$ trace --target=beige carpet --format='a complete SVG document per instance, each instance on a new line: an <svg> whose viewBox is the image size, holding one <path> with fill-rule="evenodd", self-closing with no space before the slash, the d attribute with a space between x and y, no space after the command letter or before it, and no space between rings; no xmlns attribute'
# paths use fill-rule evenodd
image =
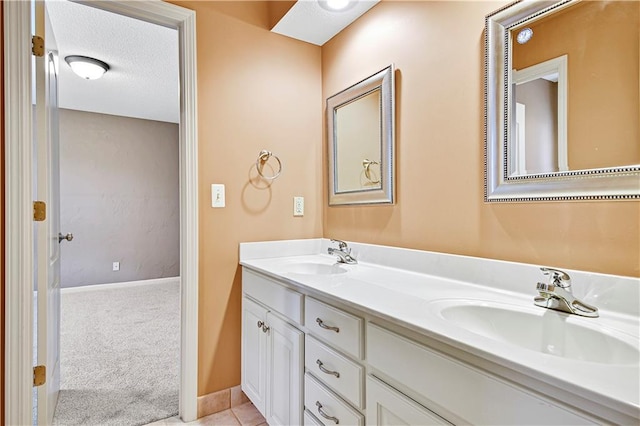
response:
<svg viewBox="0 0 640 426"><path fill-rule="evenodd" d="M178 410L180 322L180 310L179 281L167 283L108 288L90 291L64 290L61 297L61 390L54 420L55 425L140 425L176 415Z"/></svg>

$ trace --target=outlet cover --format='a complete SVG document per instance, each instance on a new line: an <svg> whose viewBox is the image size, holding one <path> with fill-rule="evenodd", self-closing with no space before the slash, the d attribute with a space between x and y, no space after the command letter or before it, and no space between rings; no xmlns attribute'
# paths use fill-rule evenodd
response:
<svg viewBox="0 0 640 426"><path fill-rule="evenodd" d="M299 196L295 196L294 198L293 207L293 216L303 216L304 214L304 197Z"/></svg>
<svg viewBox="0 0 640 426"><path fill-rule="evenodd" d="M112 266L112 270L115 271L119 271L120 269L120 262L113 262Z"/></svg>

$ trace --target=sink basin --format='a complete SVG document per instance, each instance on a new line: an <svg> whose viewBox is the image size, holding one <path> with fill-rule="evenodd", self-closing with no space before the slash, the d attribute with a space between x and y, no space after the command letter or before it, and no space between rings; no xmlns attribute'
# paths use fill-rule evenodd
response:
<svg viewBox="0 0 640 426"><path fill-rule="evenodd" d="M339 274L347 272L346 269L337 264L332 265L328 264L308 262L302 263L297 263L285 266L285 272L298 274L311 275L328 275Z"/></svg>
<svg viewBox="0 0 640 426"><path fill-rule="evenodd" d="M602 364L637 364L640 359L637 338L597 324L600 319L594 318L580 318L542 308L538 309L511 304L476 300L456 300L452 299L432 302L432 307L441 318L466 330L496 341L508 343L533 351L569 359Z"/></svg>

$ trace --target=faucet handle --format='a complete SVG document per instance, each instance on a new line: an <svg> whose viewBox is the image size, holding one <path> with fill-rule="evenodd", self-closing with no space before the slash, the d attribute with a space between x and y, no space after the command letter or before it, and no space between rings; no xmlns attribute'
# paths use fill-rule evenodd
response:
<svg viewBox="0 0 640 426"><path fill-rule="evenodd" d="M347 243L341 240L335 239L331 239L330 241L338 244L339 249L342 250L346 249L347 247Z"/></svg>
<svg viewBox="0 0 640 426"><path fill-rule="evenodd" d="M541 267L540 269L544 275L550 276L550 283L559 287L564 288L569 288L571 285L571 279L569 275L565 272L561 270L550 268L545 267Z"/></svg>

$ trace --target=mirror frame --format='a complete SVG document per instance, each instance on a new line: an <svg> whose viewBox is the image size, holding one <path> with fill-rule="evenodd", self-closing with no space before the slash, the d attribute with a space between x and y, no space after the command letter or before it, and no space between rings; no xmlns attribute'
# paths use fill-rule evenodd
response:
<svg viewBox="0 0 640 426"><path fill-rule="evenodd" d="M603 200L629 200L640 199L640 165L613 167L509 177L507 171L507 146L510 136L510 128L509 123L512 117L510 109L512 94L510 88L512 83L511 60L511 44L510 29L530 20L574 4L577 0L564 0L560 1L527 1L512 3L486 16L485 23L485 202Z"/></svg>
<svg viewBox="0 0 640 426"><path fill-rule="evenodd" d="M336 94L328 98L326 102L328 159L329 206L371 204L393 204L395 199L395 99L395 92L394 65L392 64L382 70ZM336 151L337 137L336 116L337 109L366 95L377 89L381 89L381 127L380 188L337 192L336 166Z"/></svg>

